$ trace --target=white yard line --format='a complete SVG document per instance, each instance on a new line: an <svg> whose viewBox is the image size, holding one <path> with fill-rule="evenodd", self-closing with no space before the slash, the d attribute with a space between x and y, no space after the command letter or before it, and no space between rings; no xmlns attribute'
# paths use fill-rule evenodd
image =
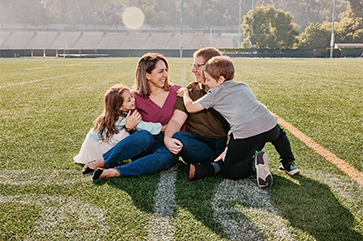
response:
<svg viewBox="0 0 363 241"><path fill-rule="evenodd" d="M292 125L283 119L279 117L275 114L271 112L274 115L278 118L278 123L299 139L301 141L316 152L327 160L335 165L342 171L348 175L351 178L356 181L359 185L363 186L363 173L358 170L343 160L339 158L334 154L309 137Z"/></svg>
<svg viewBox="0 0 363 241"><path fill-rule="evenodd" d="M91 180L91 176L87 175L80 176L81 172L76 170L16 170L2 169L0 173L0 184L9 185L65 185L78 183L83 182L87 182Z"/></svg>
<svg viewBox="0 0 363 241"><path fill-rule="evenodd" d="M99 71L99 69L95 69L95 70L83 72L79 72L71 74L65 75L57 76L41 79L34 80L11 84L3 86L0 86L0 89L9 87L21 85L30 84L43 81L54 79L62 78L67 77L74 76L82 74L89 73L97 71ZM108 67L111 68L115 68L113 67Z"/></svg>
<svg viewBox="0 0 363 241"><path fill-rule="evenodd" d="M269 195L267 190L262 190L257 187L255 183L249 179L244 179L236 181L225 179L216 188L215 196L211 203L214 218L216 222L220 224L224 232L230 240L265 240L265 236L268 236L272 240L294 240L289 231L287 225L287 221L280 216L277 209L271 204Z"/></svg>
<svg viewBox="0 0 363 241"><path fill-rule="evenodd" d="M175 211L175 185L177 173L177 164L175 166L165 171L161 172L160 179L156 193L154 197L155 202L154 209L154 214L150 222L149 227L149 231L148 240L153 240L157 241L162 240L174 240L175 229L173 225L172 226L173 217L172 217Z"/></svg>
<svg viewBox="0 0 363 241"><path fill-rule="evenodd" d="M61 239L70 240L77 240L80 238L86 240L104 240L109 228L106 218L102 209L90 204L82 202L71 197L64 197L30 194L32 195L0 196L0 204L13 203L19 203L39 207L40 211L40 218L35 221L35 225L28 234L25 240L57 240Z"/></svg>

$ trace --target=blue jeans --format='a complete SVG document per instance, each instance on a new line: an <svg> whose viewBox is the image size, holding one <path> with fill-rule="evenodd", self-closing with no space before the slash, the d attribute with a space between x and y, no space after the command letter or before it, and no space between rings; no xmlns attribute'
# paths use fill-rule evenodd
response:
<svg viewBox="0 0 363 241"><path fill-rule="evenodd" d="M189 132L179 131L174 134L173 138L177 139L183 143L183 147L179 154L183 159L183 160L189 164L192 163L207 163L211 162L221 154L224 150L226 146L226 142L227 138L209 138L193 133Z"/></svg>
<svg viewBox="0 0 363 241"><path fill-rule="evenodd" d="M136 176L146 174L152 174L171 167L176 164L179 157L169 152L169 151L165 146L163 141L164 135L162 134L154 136L149 132L144 130L140 130L122 140L107 152L103 154L106 167L124 160L131 159L134 161L114 168L120 172L120 177L129 176Z"/></svg>

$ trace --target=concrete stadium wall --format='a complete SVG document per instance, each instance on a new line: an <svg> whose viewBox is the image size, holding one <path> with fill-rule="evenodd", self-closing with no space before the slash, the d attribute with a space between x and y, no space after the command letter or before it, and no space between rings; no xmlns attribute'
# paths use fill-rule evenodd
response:
<svg viewBox="0 0 363 241"><path fill-rule="evenodd" d="M124 50L96 49L98 50L93 49L89 50L85 49L69 49L65 50L63 49L59 50L53 49L20 49L14 50L0 49L0 57L4 58L29 57L50 57L83 58L110 57L140 57L146 53L151 52L157 52L162 54L167 57L180 57L180 49L134 49ZM192 57L196 49L188 49L182 51L183 57Z"/></svg>
<svg viewBox="0 0 363 241"><path fill-rule="evenodd" d="M180 49L103 49L28 49L18 49L12 50L4 49L0 49L0 57L5 58L28 57L46 57L85 58L108 57L140 57L148 52L157 52L162 54L167 57L180 57ZM300 49L294 50L285 50L281 52L274 52L258 51L246 53L224 53L231 57L264 57L277 58L281 57L294 58L321 58L330 57L328 49L314 49L308 50ZM358 48L356 49L334 49L334 57L361 57L363 53L363 48ZM194 52L198 49L183 49L182 54L183 57L192 57Z"/></svg>

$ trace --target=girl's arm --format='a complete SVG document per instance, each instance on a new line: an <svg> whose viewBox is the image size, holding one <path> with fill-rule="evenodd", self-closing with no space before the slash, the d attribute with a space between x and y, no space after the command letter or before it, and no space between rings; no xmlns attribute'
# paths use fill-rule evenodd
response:
<svg viewBox="0 0 363 241"><path fill-rule="evenodd" d="M195 113L205 109L199 102L195 101L193 102L189 95L188 91L186 88L183 95L183 98L184 104L186 108L189 113Z"/></svg>

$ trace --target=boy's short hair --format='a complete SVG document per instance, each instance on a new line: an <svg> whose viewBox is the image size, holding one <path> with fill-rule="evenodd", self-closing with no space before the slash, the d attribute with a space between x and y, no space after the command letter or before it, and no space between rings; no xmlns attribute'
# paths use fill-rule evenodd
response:
<svg viewBox="0 0 363 241"><path fill-rule="evenodd" d="M196 51L193 55L193 57L201 57L206 61L207 61L213 57L218 56L222 56L222 53L217 49L213 47L205 47L207 48L202 48Z"/></svg>
<svg viewBox="0 0 363 241"><path fill-rule="evenodd" d="M232 62L228 56L218 56L212 58L206 63L204 71L214 79L218 80L220 76L222 76L227 80L232 80L234 77L234 66Z"/></svg>

